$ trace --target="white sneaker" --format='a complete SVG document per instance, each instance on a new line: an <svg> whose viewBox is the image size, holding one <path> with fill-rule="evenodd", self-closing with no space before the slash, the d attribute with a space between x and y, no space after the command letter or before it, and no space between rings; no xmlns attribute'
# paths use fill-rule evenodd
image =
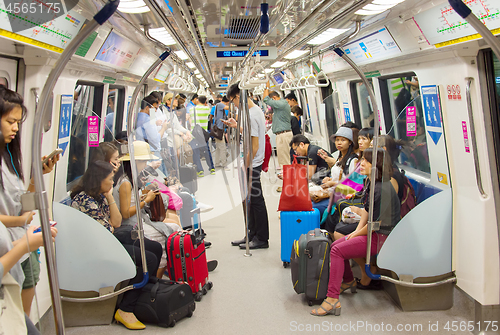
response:
<svg viewBox="0 0 500 335"><path fill-rule="evenodd" d="M209 211L213 210L214 207L210 205L205 204L200 202L197 202L197 206L200 210L201 213L209 212Z"/></svg>

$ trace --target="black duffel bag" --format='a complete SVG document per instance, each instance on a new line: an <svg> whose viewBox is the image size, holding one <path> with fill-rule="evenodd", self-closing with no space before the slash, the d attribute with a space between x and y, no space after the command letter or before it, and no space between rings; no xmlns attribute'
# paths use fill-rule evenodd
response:
<svg viewBox="0 0 500 335"><path fill-rule="evenodd" d="M163 327L171 327L175 326L176 322L186 317L191 317L195 309L195 303L193 294L189 285L184 283L179 283L174 281L159 279L153 276L143 288L134 310L134 314L138 320L144 323L151 323Z"/></svg>

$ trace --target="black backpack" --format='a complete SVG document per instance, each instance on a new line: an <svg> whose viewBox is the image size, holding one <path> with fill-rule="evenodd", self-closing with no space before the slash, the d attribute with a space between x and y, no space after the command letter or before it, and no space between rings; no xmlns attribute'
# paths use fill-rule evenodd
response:
<svg viewBox="0 0 500 335"><path fill-rule="evenodd" d="M143 288L140 296L135 306L134 313L138 320L144 323L152 323L162 327L174 327L177 321L185 317L191 317L195 309L195 303L193 294L189 285L185 283L179 283L174 281L159 279L153 276Z"/></svg>

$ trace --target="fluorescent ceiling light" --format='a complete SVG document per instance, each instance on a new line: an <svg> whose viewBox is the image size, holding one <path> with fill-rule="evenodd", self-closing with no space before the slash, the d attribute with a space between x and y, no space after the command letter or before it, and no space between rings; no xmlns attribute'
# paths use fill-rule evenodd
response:
<svg viewBox="0 0 500 335"><path fill-rule="evenodd" d="M121 0L119 6L118 5L118 10L124 13L142 13L149 12L150 10L148 6L141 0Z"/></svg>
<svg viewBox="0 0 500 335"><path fill-rule="evenodd" d="M172 45L176 44L176 42L165 28L161 27L162 28L157 28L149 29L149 32L152 37L157 40L166 45Z"/></svg>
<svg viewBox="0 0 500 335"><path fill-rule="evenodd" d="M404 1L405 0L375 0L372 4L368 4L361 9L356 12L355 13L355 14L360 15L373 15L382 13L391 8Z"/></svg>
<svg viewBox="0 0 500 335"><path fill-rule="evenodd" d="M194 63L192 62L187 62L186 65L190 68L195 68L196 67Z"/></svg>
<svg viewBox="0 0 500 335"><path fill-rule="evenodd" d="M348 30L350 29L339 29L329 28L318 36L308 42L308 44L315 45L319 45L324 43L342 34Z"/></svg>
<svg viewBox="0 0 500 335"><path fill-rule="evenodd" d="M185 52L181 50L179 51L175 51L175 54L182 60L187 60L189 58Z"/></svg>
<svg viewBox="0 0 500 335"><path fill-rule="evenodd" d="M266 73L270 73L275 71L272 69L264 69L265 74Z"/></svg>
<svg viewBox="0 0 500 335"><path fill-rule="evenodd" d="M384 5L395 5L405 1L406 0L374 0L373 3L373 4Z"/></svg>
<svg viewBox="0 0 500 335"><path fill-rule="evenodd" d="M271 67L276 68L283 66L287 64L287 62L282 62L279 61L275 62L275 63L271 65Z"/></svg>
<svg viewBox="0 0 500 335"><path fill-rule="evenodd" d="M285 56L284 57L284 58L289 59L294 59L299 57L309 52L309 50L295 50Z"/></svg>
<svg viewBox="0 0 500 335"><path fill-rule="evenodd" d="M200 72L197 68L194 72L196 74L200 74Z"/></svg>

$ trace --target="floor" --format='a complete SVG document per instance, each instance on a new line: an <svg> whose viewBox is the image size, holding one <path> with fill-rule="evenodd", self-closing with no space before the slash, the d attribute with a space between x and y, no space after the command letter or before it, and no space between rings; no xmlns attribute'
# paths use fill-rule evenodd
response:
<svg viewBox="0 0 500 335"><path fill-rule="evenodd" d="M446 324L456 321L458 325L474 319L473 303L455 288L455 306L447 311L402 312L384 291L359 291L355 294L346 293L341 296L342 312L340 317L330 316L319 318L308 314L311 309L301 295L297 295L292 288L290 270L283 268L280 258L280 229L278 209L279 195L275 189L282 184L275 177L274 167L271 162L271 172L262 174L263 188L268 210L270 229L270 249L253 250L251 257L245 257L244 251L230 245L230 241L242 238L245 234L237 170L233 168L229 171L218 169L216 175L207 175L199 180L199 191L195 194L198 200L214 206L214 211L202 214L202 224L208 235L206 239L214 244L207 251L208 259L218 259L219 267L209 275L214 287L197 305L194 315L177 323L174 328L161 328L150 324L141 334L289 334L299 333L380 334L393 333L416 334L471 334L467 331L452 332L445 329ZM129 333L122 325L112 324L108 326L66 328L66 334L104 334L109 335ZM43 328L43 334L54 334L54 327L49 325ZM47 316L44 324L50 323L51 315Z"/></svg>

